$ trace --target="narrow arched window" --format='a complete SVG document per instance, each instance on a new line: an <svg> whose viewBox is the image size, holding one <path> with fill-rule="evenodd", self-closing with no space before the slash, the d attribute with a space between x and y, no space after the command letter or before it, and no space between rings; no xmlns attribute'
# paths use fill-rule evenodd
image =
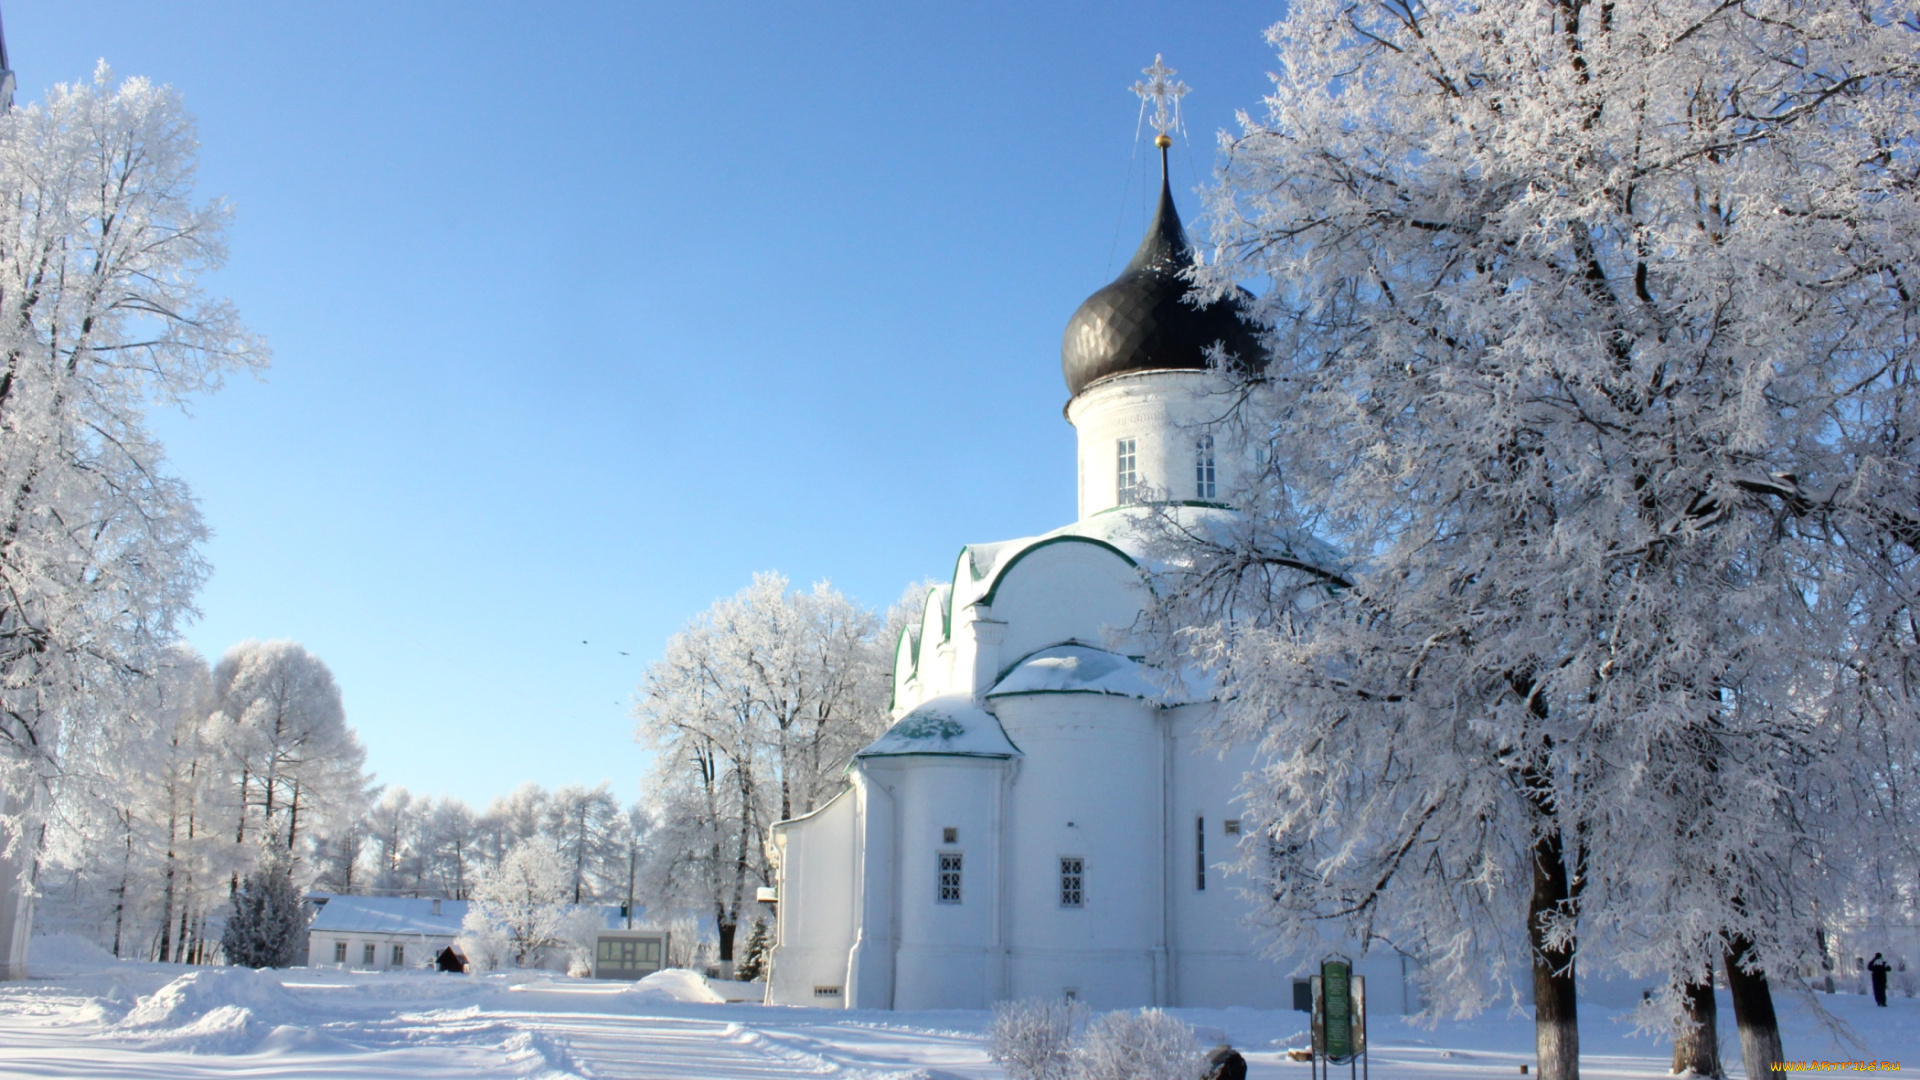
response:
<svg viewBox="0 0 1920 1080"><path fill-rule="evenodd" d="M1137 440L1133 438L1117 439L1117 501L1121 506L1139 502L1139 478L1137 466Z"/></svg>
<svg viewBox="0 0 1920 1080"><path fill-rule="evenodd" d="M1196 498L1203 500L1214 500L1217 493L1214 436L1210 434L1202 434L1197 438L1195 463L1196 473Z"/></svg>

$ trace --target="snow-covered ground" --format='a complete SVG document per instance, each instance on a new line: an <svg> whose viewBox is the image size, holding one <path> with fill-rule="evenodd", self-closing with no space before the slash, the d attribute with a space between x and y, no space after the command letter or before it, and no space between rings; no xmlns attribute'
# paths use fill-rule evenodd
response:
<svg viewBox="0 0 1920 1080"><path fill-rule="evenodd" d="M300 969L273 973L115 961L75 938L36 939L32 980L0 985L0 1077L132 1077L178 1080L275 1077L416 1080L451 1078L718 1080L802 1077L842 1080L998 1078L983 1048L987 1014L976 1012L854 1012L723 1003L702 981L683 972L665 972L638 986L535 975L473 977L432 973L372 974ZM1521 1063L1531 1063L1532 1028L1523 1016L1489 1016L1427 1030L1394 1017L1372 1017L1372 1072L1390 1080L1453 1080L1518 1076ZM1857 1044L1837 1040L1803 1004L1782 1001L1788 1054L1797 1059L1890 1061L1920 1067L1920 1002L1898 997L1883 1011L1857 995L1821 996L1819 1000L1851 1028ZM1303 1013L1228 1009L1175 1011L1211 1039L1226 1037L1247 1054L1252 1078L1307 1080L1310 1066L1286 1060L1285 1049L1305 1044ZM1668 1072L1665 1042L1632 1035L1623 1012L1585 1005L1582 1012L1583 1078L1651 1080ZM1739 1072L1728 1007L1722 999L1723 1041L1728 1062Z"/></svg>

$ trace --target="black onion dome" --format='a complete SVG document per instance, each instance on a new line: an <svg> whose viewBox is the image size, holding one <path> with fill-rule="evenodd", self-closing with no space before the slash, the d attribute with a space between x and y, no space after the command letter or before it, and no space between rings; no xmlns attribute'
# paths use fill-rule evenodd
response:
<svg viewBox="0 0 1920 1080"><path fill-rule="evenodd" d="M1076 395L1089 384L1107 376L1131 371L1207 369L1207 350L1217 342L1245 369L1259 362L1259 345L1250 326L1242 320L1238 299L1225 297L1200 307L1186 301L1192 285L1181 275L1195 263L1171 195L1163 147L1163 183L1158 208L1140 247L1120 276L1088 298L1069 320L1062 342L1062 368L1070 393Z"/></svg>

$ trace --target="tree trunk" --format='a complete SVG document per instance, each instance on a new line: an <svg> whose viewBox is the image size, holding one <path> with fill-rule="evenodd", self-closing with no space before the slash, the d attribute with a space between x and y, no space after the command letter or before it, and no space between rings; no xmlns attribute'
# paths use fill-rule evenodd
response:
<svg viewBox="0 0 1920 1080"><path fill-rule="evenodd" d="M1682 1005L1683 1012L1676 1024L1671 1072L1676 1075L1690 1074L1714 1080L1723 1080L1725 1073L1718 1053L1717 1006L1713 986L1712 971L1709 967L1704 982L1690 982L1685 989Z"/></svg>
<svg viewBox="0 0 1920 1080"><path fill-rule="evenodd" d="M131 812L127 812L122 819L125 823L122 877L116 892L114 935L112 953L117 958L122 958L122 942L124 931L127 894L131 884L131 863L132 843Z"/></svg>
<svg viewBox="0 0 1920 1080"><path fill-rule="evenodd" d="M1562 912L1572 897L1561 836L1550 827L1535 841L1533 888L1528 921L1528 934L1532 952L1538 1070L1541 1080L1578 1080L1579 1046L1574 959L1577 944L1571 939L1556 948L1547 944L1547 930L1552 917Z"/></svg>
<svg viewBox="0 0 1920 1080"><path fill-rule="evenodd" d="M1785 1060L1783 1045L1766 974L1753 965L1752 942L1743 937L1737 937L1729 943L1724 960L1741 1046L1743 1063L1749 1080L1760 1080L1771 1075L1771 1065Z"/></svg>

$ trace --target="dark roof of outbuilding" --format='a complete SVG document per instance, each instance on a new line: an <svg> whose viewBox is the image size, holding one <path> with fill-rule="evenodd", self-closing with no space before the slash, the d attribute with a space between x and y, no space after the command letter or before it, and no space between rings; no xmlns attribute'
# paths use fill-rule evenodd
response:
<svg viewBox="0 0 1920 1080"><path fill-rule="evenodd" d="M1068 323L1062 342L1062 369L1070 393L1076 395L1095 380L1126 372L1158 370L1206 370L1208 349L1217 342L1245 368L1260 363L1261 352L1256 338L1239 311L1239 297L1223 298L1200 307L1186 301L1191 285L1182 274L1195 264L1168 184L1166 150L1162 148L1162 187L1158 208L1141 244L1120 276L1085 300Z"/></svg>

